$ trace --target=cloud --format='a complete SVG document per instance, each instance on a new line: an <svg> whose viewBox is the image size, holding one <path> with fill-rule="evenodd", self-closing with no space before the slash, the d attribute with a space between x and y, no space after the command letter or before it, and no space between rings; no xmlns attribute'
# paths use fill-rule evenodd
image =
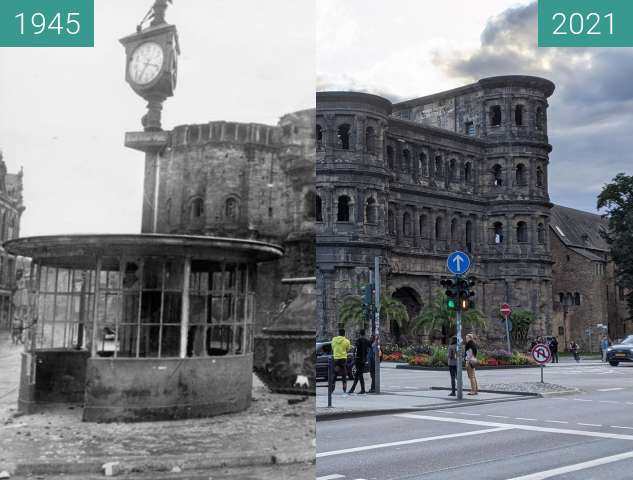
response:
<svg viewBox="0 0 633 480"><path fill-rule="evenodd" d="M553 200L577 208L595 210L595 198L601 187L619 172L632 173L633 136L631 131L633 121L633 49L581 48L537 48L537 4L534 2L524 6L508 9L489 19L480 36L480 47L469 50L455 50L437 49L433 52L433 64L450 76L468 82L496 75L521 74L541 76L551 80L558 86L551 100L548 114L549 137L554 149L550 157L549 177L550 191Z"/></svg>

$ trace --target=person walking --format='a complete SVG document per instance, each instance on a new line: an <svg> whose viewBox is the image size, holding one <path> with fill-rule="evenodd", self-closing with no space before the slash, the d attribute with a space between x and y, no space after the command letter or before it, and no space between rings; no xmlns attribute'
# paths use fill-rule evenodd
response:
<svg viewBox="0 0 633 480"><path fill-rule="evenodd" d="M454 335L450 340L447 355L447 361L450 375L451 379L451 393L449 393L449 396L455 396L456 394L457 361L458 357L457 350L457 339Z"/></svg>
<svg viewBox="0 0 633 480"><path fill-rule="evenodd" d="M604 334L600 344L601 348L602 360L602 362L606 362L607 360L607 351L610 345L609 339L608 338L606 334Z"/></svg>
<svg viewBox="0 0 633 480"><path fill-rule="evenodd" d="M569 349L572 353L575 360L578 364L580 362L579 349L579 348L576 342L572 340L569 345Z"/></svg>
<svg viewBox="0 0 633 480"><path fill-rule="evenodd" d="M550 340L549 343L549 347L551 352L552 358L552 363L559 363L558 352L558 343L557 339L554 335Z"/></svg>
<svg viewBox="0 0 633 480"><path fill-rule="evenodd" d="M477 355L477 346L475 342L473 334L467 334L465 338L466 340L465 351L465 355L467 374L470 382L471 390L467 395L478 395L478 385L475 373L475 369L480 365L476 357Z"/></svg>
<svg viewBox="0 0 633 480"><path fill-rule="evenodd" d="M372 345L369 340L365 336L365 330L361 329L359 333L360 335L355 344L356 349L355 358L355 364L356 370L352 387L348 393L350 394L354 393L357 384L360 379L361 389L360 394L365 394L366 392L365 388L364 373L365 365L368 358L369 351L372 350Z"/></svg>
<svg viewBox="0 0 633 480"><path fill-rule="evenodd" d="M340 328L337 336L333 337L331 341L334 365L334 378L331 387L332 393L335 389L336 382L338 375L342 375L343 392L346 392L347 386L347 379L348 375L347 370L347 353L351 347L351 343L345 336L345 328Z"/></svg>

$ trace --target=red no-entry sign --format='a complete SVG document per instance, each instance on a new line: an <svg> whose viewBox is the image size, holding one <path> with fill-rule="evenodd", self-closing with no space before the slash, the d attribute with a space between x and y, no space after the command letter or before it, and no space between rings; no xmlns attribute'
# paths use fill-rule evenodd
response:
<svg viewBox="0 0 633 480"><path fill-rule="evenodd" d="M501 305L500 312L505 319L507 319L511 313L512 310L511 309L509 305L510 304L505 303Z"/></svg>

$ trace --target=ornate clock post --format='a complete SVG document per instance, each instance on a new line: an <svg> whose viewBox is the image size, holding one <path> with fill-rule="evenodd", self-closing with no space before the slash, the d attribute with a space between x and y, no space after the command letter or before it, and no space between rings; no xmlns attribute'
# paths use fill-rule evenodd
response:
<svg viewBox="0 0 633 480"><path fill-rule="evenodd" d="M160 180L160 153L168 145L169 133L162 130L161 123L162 104L169 97L173 96L176 86L178 58L180 51L176 27L165 22L165 13L169 0L155 0L154 4L138 26L136 32L119 40L125 46L126 58L125 79L134 91L147 101L147 112L141 119L144 132L126 132L125 146L146 152L143 210L142 232L156 232L157 220L158 191ZM151 20L150 25L143 29L144 22Z"/></svg>

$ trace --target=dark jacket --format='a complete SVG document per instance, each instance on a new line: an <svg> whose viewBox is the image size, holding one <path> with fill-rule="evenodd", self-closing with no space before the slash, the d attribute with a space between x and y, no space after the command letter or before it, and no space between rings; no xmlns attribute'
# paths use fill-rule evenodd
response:
<svg viewBox="0 0 633 480"><path fill-rule="evenodd" d="M367 359L368 354L372 347L368 339L364 337L359 337L356 341L355 345L356 349L355 358L355 362L358 364L364 364Z"/></svg>

